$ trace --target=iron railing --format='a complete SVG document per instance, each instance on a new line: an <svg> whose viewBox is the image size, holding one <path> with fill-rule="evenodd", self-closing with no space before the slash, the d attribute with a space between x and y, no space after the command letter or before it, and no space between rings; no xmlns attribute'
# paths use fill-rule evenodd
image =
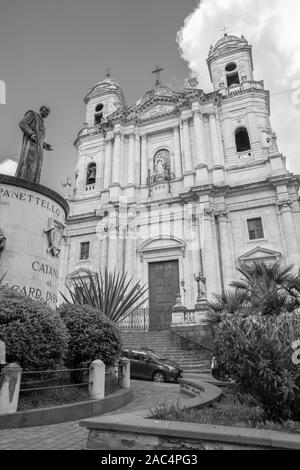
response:
<svg viewBox="0 0 300 470"><path fill-rule="evenodd" d="M70 376L76 374L78 378L85 372L89 371L89 368L82 368L78 369L63 369L59 370L37 371L22 371L21 386L20 393L27 393L40 392L48 390L61 389L87 386L93 383L89 382L83 382L73 383ZM26 380L26 377L36 375L38 379L34 380ZM30 385L48 384L51 383L54 385L38 386L33 387ZM61 378L55 377L56 374L63 374L66 376ZM50 379L44 377L50 375L55 376Z"/></svg>
<svg viewBox="0 0 300 470"><path fill-rule="evenodd" d="M149 308L139 308L132 311L122 320L117 324L122 332L130 332L149 331Z"/></svg>

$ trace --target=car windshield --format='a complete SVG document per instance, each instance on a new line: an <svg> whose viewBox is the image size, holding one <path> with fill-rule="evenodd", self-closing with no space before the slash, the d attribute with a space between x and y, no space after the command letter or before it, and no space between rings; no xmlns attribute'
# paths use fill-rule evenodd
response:
<svg viewBox="0 0 300 470"><path fill-rule="evenodd" d="M153 358L159 360L166 360L166 358L162 356L158 353L153 351L147 351L147 355L148 354Z"/></svg>

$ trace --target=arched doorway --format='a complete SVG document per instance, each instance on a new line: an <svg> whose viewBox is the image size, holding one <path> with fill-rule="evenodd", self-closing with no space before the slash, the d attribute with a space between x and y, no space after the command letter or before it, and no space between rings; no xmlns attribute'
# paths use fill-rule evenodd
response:
<svg viewBox="0 0 300 470"><path fill-rule="evenodd" d="M149 293L149 329L153 331L169 329L172 322L172 308L176 302L176 297L180 291L180 280L183 275L183 259L185 251L185 243L181 240L173 238L159 238L159 237L144 242L138 250L144 266L144 278L148 279Z"/></svg>

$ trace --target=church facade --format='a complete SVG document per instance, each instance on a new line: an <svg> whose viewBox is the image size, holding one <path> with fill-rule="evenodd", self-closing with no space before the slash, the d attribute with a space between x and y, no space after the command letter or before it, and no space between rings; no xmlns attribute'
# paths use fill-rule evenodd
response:
<svg viewBox="0 0 300 470"><path fill-rule="evenodd" d="M225 34L209 52L207 61L213 89L207 93L198 88L197 81L190 80L182 91L176 91L162 83L158 68L156 84L133 106L128 106L121 88L110 75L90 89L85 98L86 108L86 121L75 142L77 153L74 190L70 199L71 210L67 225L67 238L63 248L60 278L62 291L69 276L86 268L98 272L107 266L111 270L127 271L136 281L149 286L149 294L145 304L149 309L153 323L165 328L170 322L170 308L175 302L176 294L180 293L183 304L190 309L194 308L198 295L196 278L202 273L206 280L207 298L211 298L213 293L228 289L229 283L238 278L236 267L239 261L276 260L300 267L300 233L299 178L287 170L285 157L279 152L276 135L270 123L270 96L262 81L257 81L254 75L252 48L245 38Z"/></svg>

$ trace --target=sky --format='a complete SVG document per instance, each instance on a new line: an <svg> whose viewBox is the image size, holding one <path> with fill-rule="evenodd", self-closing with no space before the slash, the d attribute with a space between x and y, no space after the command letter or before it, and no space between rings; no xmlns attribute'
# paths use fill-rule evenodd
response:
<svg viewBox="0 0 300 470"><path fill-rule="evenodd" d="M46 119L47 141L54 146L54 153L45 152L41 183L63 193L61 183L74 174L75 150L73 143L85 119L85 108L83 98L90 87L104 78L106 69L111 67L111 73L123 89L128 105L132 105L153 86L154 77L150 72L158 65L165 67L162 77L164 83L181 90L185 78L196 75L204 91L209 92L211 88L206 62L209 47L223 35L222 28L226 25L229 33L239 35L244 34L253 47L256 80L264 79L266 87L271 91L271 120L278 137L279 148L288 158L288 168L300 174L300 161L298 157L300 114L300 64L300 36L298 32L300 17L300 0L201 0L133 0L0 0L0 103L1 99L1 81L6 83L6 104L0 104L0 172L14 172L20 152L22 136L18 123L28 109L38 109L42 103L51 106L51 115Z"/></svg>

